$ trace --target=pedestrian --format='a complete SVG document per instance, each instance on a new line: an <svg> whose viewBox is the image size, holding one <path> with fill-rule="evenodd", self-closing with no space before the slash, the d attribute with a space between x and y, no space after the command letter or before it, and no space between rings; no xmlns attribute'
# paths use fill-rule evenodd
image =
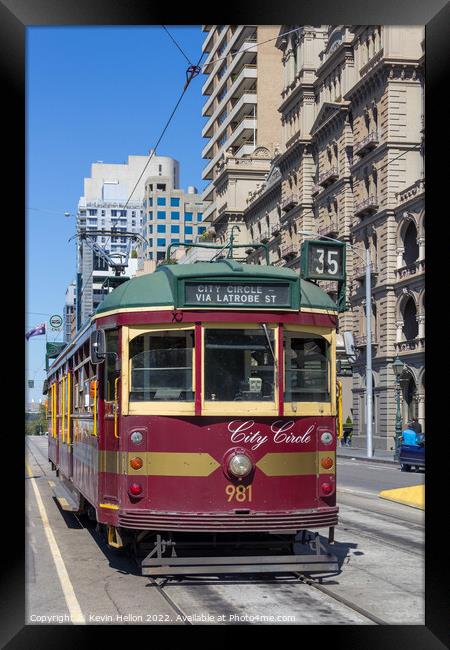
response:
<svg viewBox="0 0 450 650"><path fill-rule="evenodd" d="M353 429L349 429L348 431L347 438L347 443L346 441L347 446L351 447L352 445L352 437Z"/></svg>
<svg viewBox="0 0 450 650"><path fill-rule="evenodd" d="M412 427L412 421L403 431L401 440L403 444L413 446L419 446L417 433Z"/></svg>
<svg viewBox="0 0 450 650"><path fill-rule="evenodd" d="M422 432L422 428L420 423L419 423L417 418L413 418L411 424L410 423L410 428L416 432L417 434L421 434Z"/></svg>

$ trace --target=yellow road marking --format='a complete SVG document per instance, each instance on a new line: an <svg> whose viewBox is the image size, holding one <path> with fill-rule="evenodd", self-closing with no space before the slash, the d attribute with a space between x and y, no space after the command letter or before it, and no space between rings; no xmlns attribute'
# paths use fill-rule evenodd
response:
<svg viewBox="0 0 450 650"><path fill-rule="evenodd" d="M378 495L381 498L393 501L409 506L424 510L425 508L425 485L422 485L393 489L381 491Z"/></svg>
<svg viewBox="0 0 450 650"><path fill-rule="evenodd" d="M86 623L85 619L76 596L56 540L50 525L44 505L38 488L35 480L32 475L30 467L27 461L25 461L26 469L31 481L40 515L56 568L68 609L73 623Z"/></svg>

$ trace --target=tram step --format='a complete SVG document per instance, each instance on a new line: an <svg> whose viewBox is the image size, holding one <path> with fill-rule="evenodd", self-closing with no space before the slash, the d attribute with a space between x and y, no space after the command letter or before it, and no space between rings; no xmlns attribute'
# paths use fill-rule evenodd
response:
<svg viewBox="0 0 450 650"><path fill-rule="evenodd" d="M146 558L142 562L142 575L160 576L177 575L195 575L245 573L270 573L300 571L311 573L316 572L338 572L338 559L332 554L312 554L310 555L267 556L191 557Z"/></svg>
<svg viewBox="0 0 450 650"><path fill-rule="evenodd" d="M61 507L65 511L74 512L78 512L80 509L80 499L76 496L62 483L56 483L52 486L52 490L56 499Z"/></svg>

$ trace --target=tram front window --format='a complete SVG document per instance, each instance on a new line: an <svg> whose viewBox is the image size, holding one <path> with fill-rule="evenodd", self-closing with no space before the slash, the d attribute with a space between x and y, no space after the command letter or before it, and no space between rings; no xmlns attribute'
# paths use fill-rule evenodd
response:
<svg viewBox="0 0 450 650"><path fill-rule="evenodd" d="M130 387L130 401L193 401L194 397L193 388L193 361L194 333L190 331L163 331L151 332L138 336L131 341L129 349L131 386Z"/></svg>
<svg viewBox="0 0 450 650"><path fill-rule="evenodd" d="M285 391L284 398L286 402L325 402L330 400L328 375L329 357L329 345L324 338L309 334L285 332L284 342L285 350Z"/></svg>
<svg viewBox="0 0 450 650"><path fill-rule="evenodd" d="M209 329L205 329L205 399L209 401L274 401L274 367L272 354L265 334L259 329L229 329ZM274 347L274 333L269 328L268 333L273 349Z"/></svg>

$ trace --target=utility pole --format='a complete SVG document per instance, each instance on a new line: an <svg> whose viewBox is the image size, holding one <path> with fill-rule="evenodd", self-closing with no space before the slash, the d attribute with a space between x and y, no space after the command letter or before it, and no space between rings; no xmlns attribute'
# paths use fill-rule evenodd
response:
<svg viewBox="0 0 450 650"><path fill-rule="evenodd" d="M369 246L366 250L365 288L366 290L366 432L367 458L373 457L372 414L373 407L372 398L372 343L371 320L371 260Z"/></svg>

